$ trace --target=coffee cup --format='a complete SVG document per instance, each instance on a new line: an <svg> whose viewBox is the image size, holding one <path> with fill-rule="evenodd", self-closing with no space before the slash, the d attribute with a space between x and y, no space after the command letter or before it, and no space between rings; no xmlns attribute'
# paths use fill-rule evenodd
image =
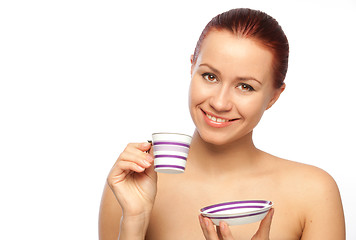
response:
<svg viewBox="0 0 356 240"><path fill-rule="evenodd" d="M186 165L188 153L190 148L190 145L192 138L191 136L185 134L175 133L152 133L152 140L154 159L154 168L156 172L163 173L175 174L180 173L184 173Z"/></svg>

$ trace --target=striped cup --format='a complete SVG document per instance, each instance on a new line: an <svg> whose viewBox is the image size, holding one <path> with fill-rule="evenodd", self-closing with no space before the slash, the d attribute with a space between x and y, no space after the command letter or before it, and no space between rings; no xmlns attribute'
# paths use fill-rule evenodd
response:
<svg viewBox="0 0 356 240"><path fill-rule="evenodd" d="M174 133L153 133L152 136L153 151L155 159L154 160L154 168L156 172L165 173L169 173L173 174L178 173L183 173L185 170L186 163L192 137L184 134Z"/></svg>

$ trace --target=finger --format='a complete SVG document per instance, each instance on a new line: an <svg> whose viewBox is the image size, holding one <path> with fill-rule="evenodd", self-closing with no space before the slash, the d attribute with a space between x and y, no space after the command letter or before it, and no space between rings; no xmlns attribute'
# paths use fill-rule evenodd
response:
<svg viewBox="0 0 356 240"><path fill-rule="evenodd" d="M199 222L204 235L207 240L208 231L207 233L207 231L203 216L200 214L199 217Z"/></svg>
<svg viewBox="0 0 356 240"><path fill-rule="evenodd" d="M142 151L148 149L152 148L150 143L129 143L124 150L120 155L110 172L108 177L108 181L109 185L112 185L123 181L130 172L135 172L139 173L144 172L146 168L150 168L153 164L153 156L148 153ZM154 181L156 177L153 171L149 171L149 175Z"/></svg>
<svg viewBox="0 0 356 240"><path fill-rule="evenodd" d="M216 233L215 228L212 222L209 218L206 218L201 215L200 214L199 219L200 223L204 236L206 240L219 240L218 236L217 235L217 231Z"/></svg>
<svg viewBox="0 0 356 240"><path fill-rule="evenodd" d="M118 164L118 168L121 170L130 170L136 172L141 172L145 171L145 167L143 167L140 165L134 162L126 161L120 161Z"/></svg>
<svg viewBox="0 0 356 240"><path fill-rule="evenodd" d="M146 157L147 161L152 165L150 167L146 168L145 172L147 176L151 178L152 180L156 182L157 180L157 173L158 172L154 171L153 161L154 163L154 157L153 150L152 141L150 141L147 143L143 143L147 145L147 144L151 147L146 151Z"/></svg>
<svg viewBox="0 0 356 240"><path fill-rule="evenodd" d="M113 189L114 185L115 185L123 181L130 172L138 172L138 173L146 171L144 170L146 169L132 162L124 161L120 161L112 168L107 178L107 182L111 189Z"/></svg>
<svg viewBox="0 0 356 240"><path fill-rule="evenodd" d="M153 152L153 148L154 148L152 145L152 143L150 143L151 145L150 149L147 151L152 157L154 156Z"/></svg>
<svg viewBox="0 0 356 240"><path fill-rule="evenodd" d="M149 154L136 149L126 149L125 151L121 153L119 157L117 162L124 161L132 162L144 168L146 168L150 167L153 161L153 157Z"/></svg>
<svg viewBox="0 0 356 240"><path fill-rule="evenodd" d="M145 169L146 168L142 167L134 162L126 161L119 161L113 168L109 174L109 177L113 178L117 178L125 172L128 173L132 171L133 172L137 172L139 173L145 171ZM119 181L121 180L117 179L115 180L119 180ZM127 175L125 174L126 175L122 177L124 177Z"/></svg>
<svg viewBox="0 0 356 240"><path fill-rule="evenodd" d="M120 175L124 172L128 172L127 173L132 171L135 172L141 172L145 171L145 167L142 166L136 163L137 162L129 161L128 161L123 160L119 161L114 165L109 174L110 177L114 177L114 178Z"/></svg>
<svg viewBox="0 0 356 240"><path fill-rule="evenodd" d="M140 143L129 143L127 146L127 148L134 148L144 152L149 151L151 147L151 143L147 142L144 142Z"/></svg>
<svg viewBox="0 0 356 240"><path fill-rule="evenodd" d="M272 220L274 213L274 208L271 208L265 218L261 221L259 228L256 233L253 237L252 240L262 239L264 240L264 239L268 240L269 238L270 229L272 221Z"/></svg>
<svg viewBox="0 0 356 240"><path fill-rule="evenodd" d="M154 181L156 182L157 180L157 173L154 169L154 165L153 163L150 167L146 168L145 172L147 175L149 177Z"/></svg>
<svg viewBox="0 0 356 240"><path fill-rule="evenodd" d="M233 237L230 229L227 223L222 221L219 224L218 228L217 226L217 231L219 238L219 239L228 240L233 240Z"/></svg>
<svg viewBox="0 0 356 240"><path fill-rule="evenodd" d="M140 154L141 156L143 155L150 163L153 162L154 158L153 151L152 143L150 142L144 142L142 143L133 143L128 145L128 150L132 149L133 153Z"/></svg>
<svg viewBox="0 0 356 240"><path fill-rule="evenodd" d="M152 148L152 147L151 143L147 142L142 142L144 143L130 143L128 144L123 152L127 152L128 153L140 155L140 156L145 155L145 156L149 154L149 152ZM152 155L151 153L150 155Z"/></svg>

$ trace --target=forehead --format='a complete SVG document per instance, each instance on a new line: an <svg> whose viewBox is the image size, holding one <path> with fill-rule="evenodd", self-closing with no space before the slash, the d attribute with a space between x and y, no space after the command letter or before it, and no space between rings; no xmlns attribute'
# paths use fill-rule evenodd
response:
<svg viewBox="0 0 356 240"><path fill-rule="evenodd" d="M256 40L238 37L235 35L225 30L220 31L214 30L209 32L202 44L200 52L197 61L197 65L204 63L208 63L216 68L220 71L227 74L247 75L251 75L262 80L272 77L272 68L273 54L265 47Z"/></svg>

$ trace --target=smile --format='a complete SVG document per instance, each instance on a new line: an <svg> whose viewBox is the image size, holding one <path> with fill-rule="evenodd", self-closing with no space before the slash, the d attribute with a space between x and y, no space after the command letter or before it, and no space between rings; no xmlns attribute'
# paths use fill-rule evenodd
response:
<svg viewBox="0 0 356 240"><path fill-rule="evenodd" d="M213 115L206 112L201 109L202 112L204 116L205 122L209 125L213 127L219 128L226 127L232 124L232 122L239 119L240 118L230 119L224 118L216 116Z"/></svg>
<svg viewBox="0 0 356 240"><path fill-rule="evenodd" d="M217 118L208 114L207 112L206 115L210 120L217 122L227 122L230 120L227 119Z"/></svg>

